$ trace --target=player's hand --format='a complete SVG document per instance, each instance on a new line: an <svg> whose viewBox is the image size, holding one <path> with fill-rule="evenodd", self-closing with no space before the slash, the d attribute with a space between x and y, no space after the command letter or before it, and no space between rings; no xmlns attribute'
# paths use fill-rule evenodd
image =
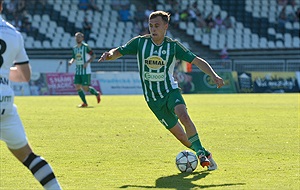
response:
<svg viewBox="0 0 300 190"><path fill-rule="evenodd" d="M222 78L218 76L216 76L215 78L214 76L214 81L217 85L217 88L220 88L225 85L225 84Z"/></svg>
<svg viewBox="0 0 300 190"><path fill-rule="evenodd" d="M69 66L73 64L72 63L70 60L68 63Z"/></svg>
<svg viewBox="0 0 300 190"><path fill-rule="evenodd" d="M109 60L109 56L111 56L111 53L108 52L104 52L100 58L99 58L98 62L103 62L101 61Z"/></svg>
<svg viewBox="0 0 300 190"><path fill-rule="evenodd" d="M87 67L89 63L87 61L83 66L83 68L87 68Z"/></svg>

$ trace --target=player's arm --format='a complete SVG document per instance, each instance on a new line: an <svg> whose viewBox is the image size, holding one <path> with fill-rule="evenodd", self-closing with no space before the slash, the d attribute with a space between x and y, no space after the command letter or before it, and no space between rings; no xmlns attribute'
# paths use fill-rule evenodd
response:
<svg viewBox="0 0 300 190"><path fill-rule="evenodd" d="M83 67L86 68L88 65L89 64L96 58L96 55L90 48L88 52L87 52L90 56L90 58L85 62Z"/></svg>
<svg viewBox="0 0 300 190"><path fill-rule="evenodd" d="M74 63L75 59L73 58L67 63L70 65L72 65Z"/></svg>
<svg viewBox="0 0 300 190"><path fill-rule="evenodd" d="M86 63L88 64L92 62L96 57L96 54L91 50L89 53L90 57L91 56L87 61Z"/></svg>
<svg viewBox="0 0 300 190"><path fill-rule="evenodd" d="M203 59L199 57L195 57L193 61L191 63L195 65L205 73L212 77L214 81L217 85L217 88L222 88L220 87L224 86L224 82L222 78L215 73L215 72L209 64L208 62Z"/></svg>
<svg viewBox="0 0 300 190"><path fill-rule="evenodd" d="M108 52L104 52L100 58L99 58L98 62L101 62L107 60L114 60L119 58L123 56L119 51L117 48L113 48L115 49L112 49Z"/></svg>
<svg viewBox="0 0 300 190"><path fill-rule="evenodd" d="M28 61L21 63L16 63L14 67L11 67L10 72L9 79L14 82L28 82L30 80L31 74L31 69L30 65Z"/></svg>

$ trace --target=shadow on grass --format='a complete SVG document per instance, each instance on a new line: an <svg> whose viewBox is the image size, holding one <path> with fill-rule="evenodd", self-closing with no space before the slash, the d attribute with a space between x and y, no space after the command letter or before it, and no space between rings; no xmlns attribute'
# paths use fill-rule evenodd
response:
<svg viewBox="0 0 300 190"><path fill-rule="evenodd" d="M185 173L181 173L174 175L161 177L156 180L156 182L155 186L151 186L133 185L124 185L118 188L127 188L131 187L142 188L168 188L180 190L196 188L209 188L226 186L230 186L245 185L245 183L230 183L222 184L202 185L196 185L191 182L196 181L204 178L211 173L207 172L195 172L191 174Z"/></svg>

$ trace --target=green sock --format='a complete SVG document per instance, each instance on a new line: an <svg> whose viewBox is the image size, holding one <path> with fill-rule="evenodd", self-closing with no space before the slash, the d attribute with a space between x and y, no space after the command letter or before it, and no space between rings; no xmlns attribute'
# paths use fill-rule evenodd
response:
<svg viewBox="0 0 300 190"><path fill-rule="evenodd" d="M209 153L203 146L203 149L205 153L205 155L206 157L210 155L210 151ZM195 151L192 147L191 145L190 147L187 147L190 149L196 152L198 151Z"/></svg>
<svg viewBox="0 0 300 190"><path fill-rule="evenodd" d="M90 85L89 90L89 92L92 94L97 96L98 94L97 90L96 90L92 87Z"/></svg>
<svg viewBox="0 0 300 190"><path fill-rule="evenodd" d="M87 102L85 96L85 92L84 94L83 90L78 90L78 94L83 102L83 103L87 104Z"/></svg>
<svg viewBox="0 0 300 190"><path fill-rule="evenodd" d="M205 153L205 155L206 157L210 155L210 151L209 153L203 146L203 149Z"/></svg>
<svg viewBox="0 0 300 190"><path fill-rule="evenodd" d="M196 134L188 138L188 140L192 143L191 148L196 152L197 156L201 155L205 155L205 150L202 146L198 135L196 132Z"/></svg>

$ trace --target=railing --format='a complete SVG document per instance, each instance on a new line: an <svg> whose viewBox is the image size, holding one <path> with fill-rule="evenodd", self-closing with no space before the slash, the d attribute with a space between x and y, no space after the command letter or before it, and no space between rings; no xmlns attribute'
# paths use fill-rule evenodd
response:
<svg viewBox="0 0 300 190"><path fill-rule="evenodd" d="M246 60L242 59L226 60L222 60L216 59L214 60L207 60L210 64L215 70L220 72L225 71L235 71L239 72L250 71L270 71L274 72L278 71L279 72L300 71L300 60L296 59L286 59L274 60L268 59ZM92 68L93 72L102 71L117 71L121 72L128 71L138 71L137 61L134 57L134 59L120 59L112 61L92 64ZM192 66L193 71L201 71L194 65Z"/></svg>

